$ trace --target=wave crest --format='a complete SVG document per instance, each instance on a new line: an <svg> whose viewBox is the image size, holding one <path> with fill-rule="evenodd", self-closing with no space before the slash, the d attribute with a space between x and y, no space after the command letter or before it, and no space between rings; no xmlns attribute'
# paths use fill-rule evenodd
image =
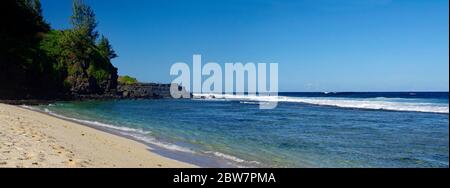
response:
<svg viewBox="0 0 450 188"><path fill-rule="evenodd" d="M303 103L315 105L330 106L346 108L353 108L364 109L381 110L404 111L420 112L441 113L449 113L449 108L448 104L443 104L427 102L419 102L412 100L407 99L400 101L398 99L382 98L381 97L375 98L357 98L359 99L351 98L341 98L321 97L323 98L315 97L298 97L276 96L255 96L241 95L219 94L194 94L194 98L198 99L215 100L221 100L225 99L229 100L267 102L280 102Z"/></svg>

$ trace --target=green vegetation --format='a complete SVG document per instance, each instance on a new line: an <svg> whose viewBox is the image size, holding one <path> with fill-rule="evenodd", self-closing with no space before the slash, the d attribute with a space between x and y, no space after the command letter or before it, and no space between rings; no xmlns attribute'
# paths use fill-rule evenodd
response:
<svg viewBox="0 0 450 188"><path fill-rule="evenodd" d="M2 26L0 30L0 98L39 98L65 96L75 94L101 94L109 92L114 92L117 85L117 70L111 63L111 59L117 57L108 39L103 35L99 39L99 34L96 30L97 23L93 10L80 0L73 0L73 14L71 18L72 28L67 30L52 30L48 24L43 20L41 5L39 0L6 0L0 2L0 22Z"/></svg>
<svg viewBox="0 0 450 188"><path fill-rule="evenodd" d="M118 82L121 84L129 85L138 83L138 80L135 78L125 75L126 76L119 76L118 78Z"/></svg>

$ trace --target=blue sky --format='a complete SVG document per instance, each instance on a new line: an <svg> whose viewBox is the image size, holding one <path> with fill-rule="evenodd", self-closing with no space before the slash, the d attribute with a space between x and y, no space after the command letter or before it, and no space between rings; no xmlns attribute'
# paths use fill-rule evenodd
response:
<svg viewBox="0 0 450 188"><path fill-rule="evenodd" d="M449 91L449 6L447 0L341 0L307 0L303 1L285 0L132 0L125 1L113 0L84 0L94 9L99 23L98 31L109 38L119 57L113 60L113 64L119 68L119 74L137 77L140 81L155 82L170 82L174 77L169 75L170 66L176 62L192 63L192 54L202 54L204 64L211 61L220 63L237 62L279 63L279 91ZM45 19L56 29L70 28L69 21L72 0L42 0Z"/></svg>

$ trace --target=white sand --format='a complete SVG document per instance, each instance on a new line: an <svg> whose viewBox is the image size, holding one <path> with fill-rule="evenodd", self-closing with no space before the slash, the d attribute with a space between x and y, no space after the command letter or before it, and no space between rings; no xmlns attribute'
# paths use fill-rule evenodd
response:
<svg viewBox="0 0 450 188"><path fill-rule="evenodd" d="M71 167L134 167L149 167L153 168L164 167L171 167L175 168L182 167L196 167L193 165L163 157L149 151L145 145L135 141L91 128L83 125L63 120L41 113L15 106L3 104L0 104L0 167L56 167L60 168Z"/></svg>

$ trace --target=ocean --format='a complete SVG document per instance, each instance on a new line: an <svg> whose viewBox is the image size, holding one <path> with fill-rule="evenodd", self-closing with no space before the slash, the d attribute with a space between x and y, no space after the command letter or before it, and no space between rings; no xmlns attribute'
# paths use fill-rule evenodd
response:
<svg viewBox="0 0 450 188"><path fill-rule="evenodd" d="M32 108L99 129L130 138L147 144L151 150L165 156L206 167L382 167L449 167L449 92L359 92L315 93L287 92L275 97L264 98L222 95L209 96L195 99L121 100L62 102ZM260 110L257 100L279 101L277 108L269 110Z"/></svg>

